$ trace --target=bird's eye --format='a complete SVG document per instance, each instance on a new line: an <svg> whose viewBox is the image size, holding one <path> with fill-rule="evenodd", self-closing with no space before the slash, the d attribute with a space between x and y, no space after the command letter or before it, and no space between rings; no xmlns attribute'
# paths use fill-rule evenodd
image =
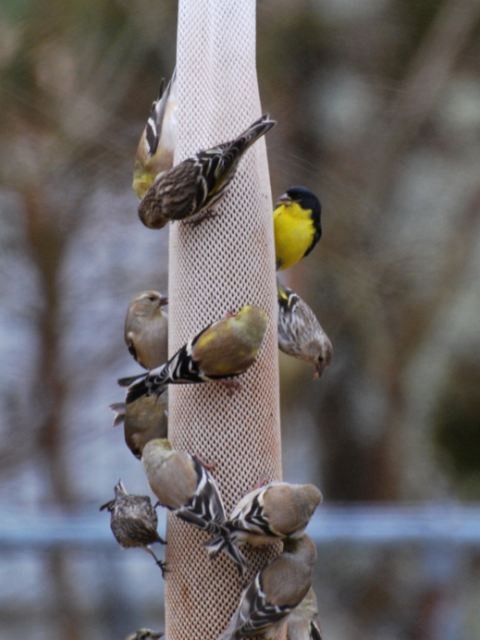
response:
<svg viewBox="0 0 480 640"><path fill-rule="evenodd" d="M151 295L149 296L148 297L149 301L154 302L156 301L156 297L152 295Z"/></svg>

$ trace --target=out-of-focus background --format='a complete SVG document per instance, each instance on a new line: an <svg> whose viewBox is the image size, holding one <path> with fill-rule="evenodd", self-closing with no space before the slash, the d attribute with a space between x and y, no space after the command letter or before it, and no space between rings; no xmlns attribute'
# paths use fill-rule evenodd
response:
<svg viewBox="0 0 480 640"><path fill-rule="evenodd" d="M315 310L336 348L333 364L317 382L308 366L281 356L282 427L286 479L315 481L326 496L311 532L320 549L316 582L322 629L326 640L472 640L480 637L480 501L480 297L479 292L480 258L480 4L472 0L263 0L258 3L258 73L263 105L280 123L267 138L274 198L295 183L306 184L320 195L324 209L324 238L311 256L284 276ZM125 447L120 430L113 430L108 403L122 399L115 378L136 370L122 339L124 313L131 296L145 288L167 289L167 230L153 232L140 225L130 184L134 149L162 76L169 76L175 63L176 0L3 0L0 10L0 365L0 638L41 640L118 640L139 626L162 627L162 579L142 550L121 551L110 534L107 515L97 512L120 476L132 492L147 492L142 467Z"/></svg>

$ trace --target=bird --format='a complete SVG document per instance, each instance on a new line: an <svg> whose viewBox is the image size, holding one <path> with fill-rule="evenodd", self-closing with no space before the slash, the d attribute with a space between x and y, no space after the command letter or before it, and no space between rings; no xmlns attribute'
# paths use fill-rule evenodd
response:
<svg viewBox="0 0 480 640"><path fill-rule="evenodd" d="M175 450L168 439L155 439L148 442L143 449L142 460L147 478L151 489L158 499L158 504L172 511L177 517L211 534L225 536L225 552L232 558L241 574L245 571L246 561L235 545L230 541L229 534L224 525L226 517L223 502L217 485L207 466L199 457L184 451Z"/></svg>
<svg viewBox="0 0 480 640"><path fill-rule="evenodd" d="M218 380L227 380L246 371L256 361L267 327L267 314L257 306L246 304L236 313L229 313L221 319L209 325L177 351L167 363L147 373L119 379L117 384L128 387L126 398L127 404L146 394L162 395L168 384L178 384L199 383Z"/></svg>
<svg viewBox="0 0 480 640"><path fill-rule="evenodd" d="M317 598L312 586L302 601L290 614L287 619L287 640L322 640L321 634L317 619L318 613Z"/></svg>
<svg viewBox="0 0 480 640"><path fill-rule="evenodd" d="M266 114L253 123L243 132L231 141L219 144L209 149L200 151L167 171L160 174L145 194L138 208L139 218L145 226L154 229L159 229L165 226L168 222L189 219L197 223L202 219L204 215L191 219L197 214L209 212L211 208L222 197L233 178L241 157L253 143L272 128L277 123Z"/></svg>
<svg viewBox="0 0 480 640"><path fill-rule="evenodd" d="M330 364L333 354L332 343L323 329L313 311L299 295L287 287L277 282L278 314L278 345L280 350L287 354L310 363L314 365L314 378L320 377L326 367Z"/></svg>
<svg viewBox="0 0 480 640"><path fill-rule="evenodd" d="M271 482L246 494L238 503L225 523L226 528L231 532L230 538L233 542L241 545L248 543L253 546L269 544L288 537L298 537L302 536L307 525L316 508L322 500L322 495L319 489L311 484L292 484L285 482ZM214 557L222 548L224 541L220 538L216 538L206 544L207 552Z"/></svg>
<svg viewBox="0 0 480 640"><path fill-rule="evenodd" d="M278 637L278 633L285 623L285 619L301 602L311 587L313 574L313 569L316 558L316 549L314 543L307 535L297 538L285 538L283 552L259 572L243 592L240 598L240 602L229 623L219 640L238 640L242 638L260 635L267 640L272 640Z"/></svg>
<svg viewBox="0 0 480 640"><path fill-rule="evenodd" d="M152 102L149 116L138 143L134 164L133 181L132 186L138 198L142 199L154 181L157 175L172 168L176 141L177 121L176 74L175 70L172 77L165 87L165 78L161 82L158 98Z"/></svg>
<svg viewBox="0 0 480 640"><path fill-rule="evenodd" d="M125 640L158 640L164 636L164 634L160 632L157 632L147 628L142 628L131 634L129 634Z"/></svg>
<svg viewBox="0 0 480 640"><path fill-rule="evenodd" d="M124 338L129 352L138 363L145 369L152 369L166 362L168 358L168 317L163 307L168 304L168 298L155 290L148 290L140 293L129 303L124 324Z"/></svg>
<svg viewBox="0 0 480 640"><path fill-rule="evenodd" d="M140 459L145 444L150 440L156 438L166 438L168 431L167 409L168 405L168 392L161 396L147 395L142 396L132 403L117 402L110 405L111 410L115 413L113 427L123 424L125 443L135 457Z"/></svg>
<svg viewBox="0 0 480 640"><path fill-rule="evenodd" d="M293 186L280 196L276 203L273 215L276 261L277 270L282 270L290 268L311 252L322 236L321 219L321 205L319 200L313 192L302 186Z"/></svg>
<svg viewBox="0 0 480 640"><path fill-rule="evenodd" d="M115 497L101 506L100 510L108 510L111 515L110 525L113 534L118 543L124 548L139 547L143 548L154 558L156 563L160 568L164 578L166 570L166 564L157 558L150 545L157 542L163 544L167 543L159 535L157 531L158 521L156 513L149 496L129 495L123 483L120 479L114 488Z"/></svg>

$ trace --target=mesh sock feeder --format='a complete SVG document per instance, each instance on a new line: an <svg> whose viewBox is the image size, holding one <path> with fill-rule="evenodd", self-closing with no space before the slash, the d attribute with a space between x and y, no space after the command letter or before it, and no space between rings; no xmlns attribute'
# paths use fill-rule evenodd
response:
<svg viewBox="0 0 480 640"><path fill-rule="evenodd" d="M257 304L269 314L269 326L260 356L255 364L239 378L243 388L232 395L218 384L171 386L169 392L169 435L174 447L196 453L215 466L214 475L220 487L227 511L260 480L281 479L281 457L277 330L277 306L271 196L265 142L262 137L247 151L225 196L215 208L215 216L196 226L180 223L170 224L169 279L169 349L170 355L206 325L246 303ZM261 115L255 60L255 0L179 0L177 59L178 128L175 164L198 150L232 139ZM166 637L170 640L200 639L215 640L225 628L238 603L244 584L231 560L222 555L211 561L202 546L209 536L169 516L167 558L170 572L166 581ZM248 579L279 551L275 547L247 554L251 568Z"/></svg>

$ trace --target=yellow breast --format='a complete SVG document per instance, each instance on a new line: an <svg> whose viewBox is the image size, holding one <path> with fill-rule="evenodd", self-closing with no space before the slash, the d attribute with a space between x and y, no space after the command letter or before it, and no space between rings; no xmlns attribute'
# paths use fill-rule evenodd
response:
<svg viewBox="0 0 480 640"><path fill-rule="evenodd" d="M289 268L301 260L312 243L315 232L311 210L302 209L297 203L293 202L288 204L281 203L274 211L274 227L277 268L281 270Z"/></svg>

